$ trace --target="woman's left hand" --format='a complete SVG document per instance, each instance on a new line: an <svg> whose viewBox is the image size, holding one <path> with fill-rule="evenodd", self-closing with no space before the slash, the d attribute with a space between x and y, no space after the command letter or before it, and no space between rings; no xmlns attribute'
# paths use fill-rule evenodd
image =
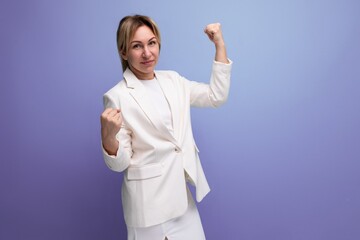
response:
<svg viewBox="0 0 360 240"><path fill-rule="evenodd" d="M213 23L208 25L207 25L204 30L208 37L215 45L216 50L215 57L215 61L221 62L224 63L229 63L227 56L225 44L222 33L221 28L221 24L219 23Z"/></svg>
<svg viewBox="0 0 360 240"><path fill-rule="evenodd" d="M208 25L207 25L204 30L204 31L212 42L214 42L215 45L220 44L224 44L224 42L221 29L221 24L219 23L213 23Z"/></svg>

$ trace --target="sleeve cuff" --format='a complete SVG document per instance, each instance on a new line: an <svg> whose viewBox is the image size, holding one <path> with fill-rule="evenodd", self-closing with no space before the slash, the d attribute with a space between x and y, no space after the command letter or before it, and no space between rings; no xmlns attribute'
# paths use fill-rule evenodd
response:
<svg viewBox="0 0 360 240"><path fill-rule="evenodd" d="M223 65L232 65L233 61L232 60L228 58L229 63L225 63L214 60L214 64Z"/></svg>

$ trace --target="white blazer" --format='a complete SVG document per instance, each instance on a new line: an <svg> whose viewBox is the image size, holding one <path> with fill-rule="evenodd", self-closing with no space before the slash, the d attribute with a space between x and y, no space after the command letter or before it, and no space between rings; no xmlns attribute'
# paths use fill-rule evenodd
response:
<svg viewBox="0 0 360 240"><path fill-rule="evenodd" d="M109 156L103 148L104 162L110 169L119 172L124 171L124 179L122 187L122 199L125 221L128 226L137 227L146 227L162 223L185 213L188 204L186 180L196 186L196 198L199 203L210 190L199 159L198 152L192 133L190 113L190 106L205 107L218 107L227 100L229 89L232 62L226 64L214 61L211 75L210 84L206 84L187 80L174 71L155 71L155 75L169 104L172 116L173 126L173 135L166 127L149 98L143 85L128 68L124 73L124 80L105 93L103 99L105 108L120 108L123 118L123 124L117 136L119 143L119 148L116 156Z"/></svg>

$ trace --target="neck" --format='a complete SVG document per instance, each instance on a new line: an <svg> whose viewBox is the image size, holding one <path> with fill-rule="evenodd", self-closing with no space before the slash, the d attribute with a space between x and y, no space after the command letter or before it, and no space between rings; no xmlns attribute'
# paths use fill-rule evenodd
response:
<svg viewBox="0 0 360 240"><path fill-rule="evenodd" d="M148 73L144 73L130 67L130 69L139 80L151 80L155 78L155 74L154 72Z"/></svg>

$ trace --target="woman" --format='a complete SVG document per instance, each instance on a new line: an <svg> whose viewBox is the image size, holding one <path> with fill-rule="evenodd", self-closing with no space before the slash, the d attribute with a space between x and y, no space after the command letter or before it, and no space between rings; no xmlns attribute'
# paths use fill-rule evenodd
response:
<svg viewBox="0 0 360 240"><path fill-rule="evenodd" d="M105 109L101 116L101 131L103 151L105 162L110 169L119 172L124 171L124 179L122 187L122 200L125 219L128 231L128 239L150 240L177 239L188 239L195 240L206 239L197 209L186 183L189 182L196 186L196 198L199 202L210 190L201 165L192 132L190 117L190 106L207 107L218 107L227 100L230 82L231 61L227 57L225 45L221 30L220 23L210 24L205 28L205 32L209 38L215 45L216 53L209 85L188 80L173 71L156 71L155 67L158 61L161 43L160 32L155 22L147 16L136 15L124 17L120 22L117 34L117 45L123 68L123 80L104 94L104 105Z"/></svg>

